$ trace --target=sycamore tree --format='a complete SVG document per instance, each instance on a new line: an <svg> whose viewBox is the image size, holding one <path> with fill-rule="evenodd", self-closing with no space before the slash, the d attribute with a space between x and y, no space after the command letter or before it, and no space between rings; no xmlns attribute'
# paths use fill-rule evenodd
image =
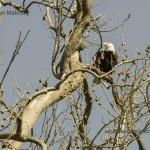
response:
<svg viewBox="0 0 150 150"><path fill-rule="evenodd" d="M1 73L2 78L0 84L0 115L1 113L0 122L0 142L1 149L41 149L45 150L50 149L65 149L63 150L80 149L90 150L99 149L126 150L131 144L135 143L140 150L145 150L145 146L143 143L142 135L149 129L150 118L149 97L150 99L149 88L150 84L149 71L150 62L149 55L150 46L144 47L142 51L138 52L135 58L128 57L128 50L123 39L120 45L120 51L118 51L119 60L117 65L110 71L106 73L102 72L91 63L86 64L82 62L81 51L86 51L88 46L95 52L101 49L103 41L102 33L108 32L108 34L122 27L130 17L130 15L121 22L114 28L106 30L104 27L107 25L102 16L93 16L93 3L96 1L88 0L53 0L29 1L23 0L20 3L0 0L0 6L5 8L10 7L20 13L29 14L33 6L40 6L42 9L43 22L47 22L48 30L53 37L49 42L55 45L50 51L52 75L56 78L58 82L54 87L50 87L48 81L39 79L40 88L33 92L26 90L24 97L11 106L7 104L3 92L8 92L3 90L3 84L15 59L30 33L29 30L23 38L21 31L18 36L18 40L5 72ZM34 130L34 125L42 113L41 124L41 128L37 131ZM97 120L97 129L92 128L96 122L91 122L92 117L97 118L102 118ZM62 101L61 104L65 103L62 110L59 109L59 102ZM99 82L91 83L91 76ZM95 107L99 108L97 112L93 115ZM96 41L91 38L94 35L97 39ZM97 94L96 91L100 91L100 98ZM65 29L69 27L69 31Z"/></svg>

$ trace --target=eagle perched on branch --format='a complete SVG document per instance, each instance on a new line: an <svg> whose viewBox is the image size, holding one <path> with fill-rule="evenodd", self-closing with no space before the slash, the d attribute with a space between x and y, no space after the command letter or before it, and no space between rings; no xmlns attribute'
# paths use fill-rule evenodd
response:
<svg viewBox="0 0 150 150"><path fill-rule="evenodd" d="M113 69L114 66L117 65L118 61L118 56L115 51L114 45L112 43L108 42L104 42L102 45L102 49L96 53L93 59L94 61L94 65L101 71L106 73Z"/></svg>

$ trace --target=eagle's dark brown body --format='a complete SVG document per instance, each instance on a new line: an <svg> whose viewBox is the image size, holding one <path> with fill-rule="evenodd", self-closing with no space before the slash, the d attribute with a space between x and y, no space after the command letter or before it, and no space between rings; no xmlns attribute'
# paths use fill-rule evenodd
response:
<svg viewBox="0 0 150 150"><path fill-rule="evenodd" d="M96 55L94 59L95 65L96 67L100 69L100 71L104 72L108 72L113 69L114 66L117 65L118 62L117 61L118 58L117 54L111 51L99 51Z"/></svg>

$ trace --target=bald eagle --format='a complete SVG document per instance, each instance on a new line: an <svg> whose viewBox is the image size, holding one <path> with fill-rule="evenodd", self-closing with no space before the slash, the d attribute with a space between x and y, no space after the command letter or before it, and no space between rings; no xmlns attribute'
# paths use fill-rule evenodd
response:
<svg viewBox="0 0 150 150"><path fill-rule="evenodd" d="M106 73L113 69L114 66L117 65L118 61L117 62L118 56L115 51L114 45L113 44L109 42L106 42L102 44L102 49L96 53L93 60L94 60L94 64L97 68L101 69L99 70Z"/></svg>

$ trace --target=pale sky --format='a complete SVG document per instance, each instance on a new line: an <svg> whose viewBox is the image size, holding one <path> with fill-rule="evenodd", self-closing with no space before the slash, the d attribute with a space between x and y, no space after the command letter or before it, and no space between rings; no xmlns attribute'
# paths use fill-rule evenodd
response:
<svg viewBox="0 0 150 150"><path fill-rule="evenodd" d="M32 12L31 10L29 16L10 16L6 15L1 18L0 23L0 48L3 52L3 61L0 65L1 76L7 65L10 59L16 43L18 36L20 30L24 35L30 28L31 32L20 52L11 68L9 73L4 83L4 88L7 93L4 93L8 101L12 104L15 100L15 90L14 85L17 81L23 90L26 86L33 91L37 86L37 82L41 77L46 78L50 78L51 85L55 85L57 82L52 76L50 69L50 53L53 45L52 44L49 31L47 33L47 27L45 23L43 23L40 8L34 6ZM131 17L125 25L124 30L124 37L126 45L128 48L128 52L131 57L135 55L135 50L144 48L148 44L150 44L150 21L149 17L150 11L150 0L95 0L96 4L94 6L93 16L101 15L107 19L112 18L110 17L115 16L113 21L110 25L110 27L114 27L128 16L129 13L131 13ZM121 28L119 30L109 33L103 33L103 41L111 41L115 46L118 50L121 39L121 35L122 31ZM88 50L83 53L86 62L90 62L90 58L95 52ZM147 147L150 147L150 144L147 137L150 137L149 135L144 135L145 140L144 141ZM131 150L136 149L132 147ZM94 113L92 115L94 118Z"/></svg>

